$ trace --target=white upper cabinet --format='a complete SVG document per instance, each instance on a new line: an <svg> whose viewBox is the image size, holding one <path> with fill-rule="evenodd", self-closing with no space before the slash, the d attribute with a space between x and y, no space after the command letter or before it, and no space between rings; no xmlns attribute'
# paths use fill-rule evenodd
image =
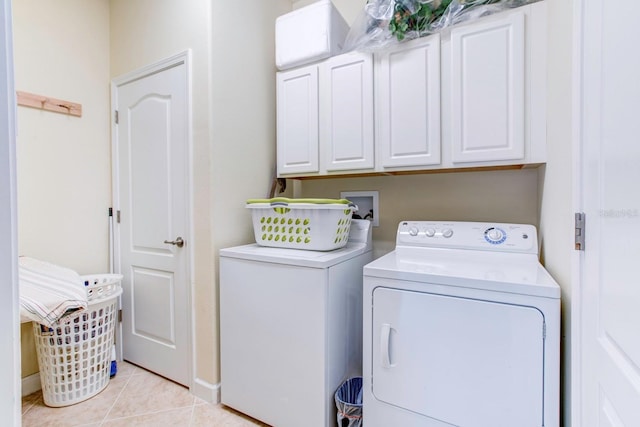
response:
<svg viewBox="0 0 640 427"><path fill-rule="evenodd" d="M452 27L450 33L442 41L442 76L443 144L447 144L447 151L444 156L447 167L454 168L478 166L496 166L543 163L546 159L546 2L538 2L525 6L516 8L461 25Z"/></svg>
<svg viewBox="0 0 640 427"><path fill-rule="evenodd" d="M277 73L277 154L278 174L294 174L315 173L319 172L319 152L318 91L318 70L316 65Z"/></svg>
<svg viewBox="0 0 640 427"><path fill-rule="evenodd" d="M376 142L378 146L379 165L383 168L392 167L438 165L441 161L440 150L441 142L440 121L440 37L436 34L425 39L409 42L392 51L378 55L378 61L376 65L376 107L377 125Z"/></svg>
<svg viewBox="0 0 640 427"><path fill-rule="evenodd" d="M320 128L321 154L325 160L324 167L328 172L361 169L372 169L374 165L374 118L373 95L373 62L370 54L353 53L332 57L320 65Z"/></svg>
<svg viewBox="0 0 640 427"><path fill-rule="evenodd" d="M329 58L321 63L277 73L277 160L279 176L307 176L364 169L372 172L374 165L374 118L373 89L373 64L372 55L367 53L350 53Z"/></svg>
<svg viewBox="0 0 640 427"><path fill-rule="evenodd" d="M525 107L525 19L524 12L512 13L497 21L485 22L452 29L451 35L451 137L452 159L453 163L466 162L525 159L524 131Z"/></svg>
<svg viewBox="0 0 640 427"><path fill-rule="evenodd" d="M278 175L288 177L358 173L401 173L407 171L514 166L545 163L546 159L546 48L547 38L545 1L541 1L452 26L437 34L400 44L384 51L375 53L349 53L330 58L320 63L278 74Z"/></svg>

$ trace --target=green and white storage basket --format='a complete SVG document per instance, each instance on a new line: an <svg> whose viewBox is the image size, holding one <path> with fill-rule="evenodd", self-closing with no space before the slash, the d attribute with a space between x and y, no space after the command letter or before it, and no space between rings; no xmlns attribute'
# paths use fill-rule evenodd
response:
<svg viewBox="0 0 640 427"><path fill-rule="evenodd" d="M66 323L50 328L34 322L33 326L44 402L47 406L54 407L66 406L81 402L101 392L108 384L110 378L112 351L117 314L117 301L122 292L121 282L122 276L118 274L82 275L87 290L88 308Z"/></svg>
<svg viewBox="0 0 640 427"><path fill-rule="evenodd" d="M255 239L258 244L265 246L322 251L334 250L343 247L347 243L351 224L352 214L357 208L353 203L344 199L290 199L281 197L269 199L251 199L247 201L246 207L252 211L252 216Z"/></svg>

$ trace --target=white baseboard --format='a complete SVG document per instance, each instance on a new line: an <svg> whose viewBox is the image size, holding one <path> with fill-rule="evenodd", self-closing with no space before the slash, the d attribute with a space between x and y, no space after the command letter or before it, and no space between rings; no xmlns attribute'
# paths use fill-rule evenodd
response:
<svg viewBox="0 0 640 427"><path fill-rule="evenodd" d="M190 390L192 394L210 403L220 403L220 383L216 384L211 384L203 380L196 378L193 383L193 385Z"/></svg>
<svg viewBox="0 0 640 427"><path fill-rule="evenodd" d="M41 383L40 376L39 372L32 375L22 378L21 391L21 396L26 396L31 394L41 389Z"/></svg>
<svg viewBox="0 0 640 427"><path fill-rule="evenodd" d="M220 403L220 384L211 384L200 379L195 379L193 386L190 390L192 394L210 403ZM22 396L26 396L42 389L41 382L39 373L35 373L35 374L22 378L21 393Z"/></svg>

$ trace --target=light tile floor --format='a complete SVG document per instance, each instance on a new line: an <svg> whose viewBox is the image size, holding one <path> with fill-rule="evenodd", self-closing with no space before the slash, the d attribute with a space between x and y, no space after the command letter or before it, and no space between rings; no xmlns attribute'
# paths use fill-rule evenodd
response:
<svg viewBox="0 0 640 427"><path fill-rule="evenodd" d="M109 384L102 392L87 400L74 405L58 408L51 408L44 405L41 391L22 398L22 423L24 427L39 426L58 426L62 427L81 426L165 426L262 427L268 426L220 404L210 404L190 394L188 389L127 362L118 362L118 374L110 380Z"/></svg>

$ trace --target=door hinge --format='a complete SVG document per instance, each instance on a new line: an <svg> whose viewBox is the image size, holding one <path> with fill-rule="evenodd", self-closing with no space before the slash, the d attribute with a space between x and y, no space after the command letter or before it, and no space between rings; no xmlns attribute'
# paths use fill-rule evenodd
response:
<svg viewBox="0 0 640 427"><path fill-rule="evenodd" d="M119 309L118 312L118 322L122 322L122 309Z"/></svg>
<svg viewBox="0 0 640 427"><path fill-rule="evenodd" d="M122 211L118 210L116 212L116 222L119 223L121 222L121 212Z"/></svg>
<svg viewBox="0 0 640 427"><path fill-rule="evenodd" d="M575 213L575 250L584 251L585 249L585 224L586 222L584 213Z"/></svg>
<svg viewBox="0 0 640 427"><path fill-rule="evenodd" d="M114 119L116 124L119 124L119 114L118 110L115 110Z"/></svg>

